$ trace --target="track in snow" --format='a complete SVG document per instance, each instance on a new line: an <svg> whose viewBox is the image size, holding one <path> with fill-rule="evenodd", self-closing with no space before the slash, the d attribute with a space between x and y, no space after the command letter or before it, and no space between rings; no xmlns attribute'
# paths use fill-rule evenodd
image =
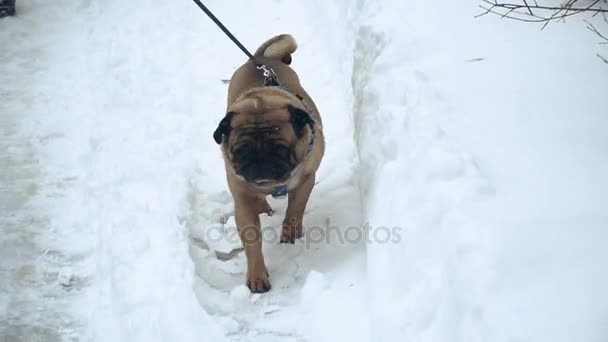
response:
<svg viewBox="0 0 608 342"><path fill-rule="evenodd" d="M200 246L214 245L213 241L200 245L197 241L204 240L211 233L205 229L222 227L218 223L233 214L231 197L223 187L218 191L209 191L213 183L224 182L223 169L209 170L216 178L194 180L190 200L192 212L190 228L196 240L190 248L199 278L196 288L201 305L220 322L229 337L239 340L293 341L325 339L334 336L353 340L366 340L368 335L365 302L367 295L364 238L356 236L356 232L363 233L361 209L356 176L356 152L353 140L352 96L349 89L352 54L350 43L343 43L338 32L335 36L324 34L325 28L336 24L334 31L339 32L348 22L331 23L331 18L340 10L340 6L321 2L295 6L276 2L273 6L272 17L267 19L273 25L250 32L236 28L236 33L253 50L263 37L269 37L278 32L291 32L300 44L292 65L315 100L323 117L328 147L304 219L304 238L293 245L281 245L276 238L287 202L273 199L271 206L278 212L272 217L262 217L262 225L266 229L264 251L272 282L272 290L269 294L249 296L243 285L246 266L243 253L227 261L218 260L215 254ZM217 4L214 9L229 27L240 18L237 13ZM268 15L263 5L247 8L252 18ZM219 43L226 38L210 24L210 39ZM354 227L349 238L352 242L340 242L349 227ZM238 55L237 64L243 63L239 53L233 46L227 50ZM316 16L320 26L308 25L312 16ZM332 234L322 236L330 225L335 230ZM214 164L221 165L218 153ZM233 241L238 245L238 237L232 234Z"/></svg>

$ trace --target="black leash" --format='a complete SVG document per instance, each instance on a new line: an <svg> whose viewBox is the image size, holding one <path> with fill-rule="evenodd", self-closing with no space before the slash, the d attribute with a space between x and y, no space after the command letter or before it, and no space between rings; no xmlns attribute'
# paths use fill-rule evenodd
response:
<svg viewBox="0 0 608 342"><path fill-rule="evenodd" d="M273 86L278 87L290 93L300 100L302 104L306 109L308 114L314 123L315 121L311 114L310 110L306 104L303 97L298 94L292 93L284 86L282 85L273 69L264 64L256 62L255 58L240 42L221 22L200 0L193 0L222 31L247 55L250 60L254 62L258 70L262 70L264 78L264 86ZM274 192L270 194L275 198L281 198L287 195L288 192L287 185L276 186ZM313 127L311 124L311 134L309 143L306 150L306 156L310 154L314 146L315 136L315 132Z"/></svg>
<svg viewBox="0 0 608 342"><path fill-rule="evenodd" d="M247 49L221 22L200 0L193 0L221 30L247 55L249 59L253 61L258 69L263 71L264 77L264 86L277 86L281 87L286 90L282 85L273 70L265 65L256 61L255 58Z"/></svg>
<svg viewBox="0 0 608 342"><path fill-rule="evenodd" d="M276 86L284 90L290 92L286 87L282 85L274 71L270 68L263 64L256 61L255 58L247 49L221 22L200 0L193 0L208 16L249 58L251 60L256 64L257 69L262 70L264 77L264 86ZM302 96L298 94L292 94L295 96L301 101L307 110L309 110Z"/></svg>
<svg viewBox="0 0 608 342"><path fill-rule="evenodd" d="M254 56L248 51L246 47L242 45L238 39L224 26L221 22L201 1L197 0L193 0L208 16L235 44L248 56L248 58L255 62ZM257 62L256 65L260 65Z"/></svg>

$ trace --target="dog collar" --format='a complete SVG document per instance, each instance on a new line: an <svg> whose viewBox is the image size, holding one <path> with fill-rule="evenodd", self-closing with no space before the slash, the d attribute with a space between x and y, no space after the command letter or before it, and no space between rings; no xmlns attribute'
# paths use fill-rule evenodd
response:
<svg viewBox="0 0 608 342"><path fill-rule="evenodd" d="M311 128L311 133L309 142L307 146L305 157L306 157L311 153L314 146L315 138L315 131L312 125Z"/></svg>
<svg viewBox="0 0 608 342"><path fill-rule="evenodd" d="M276 199L283 198L287 195L287 184L282 185L278 186L277 186L271 194L272 197Z"/></svg>

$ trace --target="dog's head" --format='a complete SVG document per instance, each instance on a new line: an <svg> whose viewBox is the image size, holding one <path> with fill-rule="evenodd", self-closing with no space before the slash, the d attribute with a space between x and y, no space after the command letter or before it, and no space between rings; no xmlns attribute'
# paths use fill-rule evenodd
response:
<svg viewBox="0 0 608 342"><path fill-rule="evenodd" d="M291 173L305 158L315 122L311 114L306 111L300 101L292 95L276 88L267 87L255 89L246 93L240 97L229 107L228 112L219 124L213 135L216 142L222 146L228 162L236 174L251 183L262 186L270 186L287 181Z"/></svg>

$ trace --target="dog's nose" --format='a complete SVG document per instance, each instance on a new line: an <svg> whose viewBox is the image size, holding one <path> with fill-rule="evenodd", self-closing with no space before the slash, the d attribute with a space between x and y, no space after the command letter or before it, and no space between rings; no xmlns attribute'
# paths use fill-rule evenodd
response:
<svg viewBox="0 0 608 342"><path fill-rule="evenodd" d="M260 162L253 163L247 168L244 170L243 175L246 180L250 182L255 182L268 181L280 179L283 175L279 171L275 164L270 162L262 161L258 161Z"/></svg>

